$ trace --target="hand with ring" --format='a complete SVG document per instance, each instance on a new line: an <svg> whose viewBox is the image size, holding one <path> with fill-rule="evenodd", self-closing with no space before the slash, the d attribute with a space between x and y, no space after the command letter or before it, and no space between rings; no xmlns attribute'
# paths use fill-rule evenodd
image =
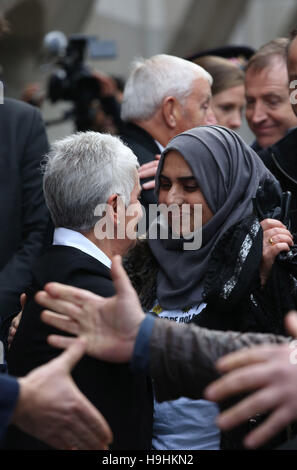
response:
<svg viewBox="0 0 297 470"><path fill-rule="evenodd" d="M287 229L283 223L278 220L274 219L266 219L261 222L261 226L263 230L263 244L262 259L260 267L260 273L261 285L263 286L266 282L270 274L270 272L276 257L280 252L284 251L289 252L290 248L294 243L292 235Z"/></svg>

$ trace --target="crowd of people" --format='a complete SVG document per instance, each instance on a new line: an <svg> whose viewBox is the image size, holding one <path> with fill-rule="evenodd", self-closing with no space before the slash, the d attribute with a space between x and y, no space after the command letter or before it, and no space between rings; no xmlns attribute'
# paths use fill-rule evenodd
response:
<svg viewBox="0 0 297 470"><path fill-rule="evenodd" d="M6 98L0 109L2 151L1 169L2 219L0 259L0 338L5 354L0 375L0 441L4 449L216 450L254 448L296 448L297 390L296 346L297 328L297 311L297 168L295 160L297 137L297 108L292 85L297 78L297 29L287 38L277 38L250 54L244 66L229 58L209 54L190 60L164 54L134 61L122 93L113 78L94 72L101 85L102 99L97 105L96 121L90 130L69 135L49 146L39 108L43 103L34 101L32 89L26 91L23 102ZM255 139L251 146L235 132L241 127L243 112Z"/></svg>

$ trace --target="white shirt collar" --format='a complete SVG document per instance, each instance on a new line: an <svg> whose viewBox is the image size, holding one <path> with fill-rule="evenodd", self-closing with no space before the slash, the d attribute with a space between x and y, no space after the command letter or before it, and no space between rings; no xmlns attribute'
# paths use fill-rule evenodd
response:
<svg viewBox="0 0 297 470"><path fill-rule="evenodd" d="M111 267L111 261L106 254L87 238L79 232L64 228L60 227L55 229L54 234L53 245L70 246L76 248L98 260L103 264L110 269Z"/></svg>
<svg viewBox="0 0 297 470"><path fill-rule="evenodd" d="M161 153L162 153L165 147L163 147L161 143L156 140L155 141L156 144L159 148Z"/></svg>

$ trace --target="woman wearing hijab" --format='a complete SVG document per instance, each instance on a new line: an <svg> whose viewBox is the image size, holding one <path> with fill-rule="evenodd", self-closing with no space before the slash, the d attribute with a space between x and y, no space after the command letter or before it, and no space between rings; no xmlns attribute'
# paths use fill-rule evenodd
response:
<svg viewBox="0 0 297 470"><path fill-rule="evenodd" d="M198 250L184 250L185 239L176 237L172 229L174 216L168 216L169 234L168 239L150 237L147 242L141 242L126 260L126 268L145 308L156 313L160 318L168 318L177 322L195 322L208 328L283 333L282 321L289 305L281 305L277 297L278 308L274 308L274 300L279 293L272 289L269 281L271 268L277 254L281 251L288 251L293 243L291 234L280 221L268 219L261 222L253 212L253 200L256 196L259 186L265 187L269 180L273 186L275 180L252 149L246 145L240 137L230 130L217 126L204 126L187 131L173 138L169 143L162 154L156 177L156 191L160 204L167 206L174 204L181 210L183 204L188 204L191 231L195 230L195 204L202 204L202 244ZM218 411L217 405L203 400L180 399L155 405L153 449L220 449L220 433L214 422ZM160 229L163 220L161 215L156 223ZM175 224L174 232L181 232L181 226ZM277 215L277 206L268 214ZM274 201L279 202L277 193Z"/></svg>

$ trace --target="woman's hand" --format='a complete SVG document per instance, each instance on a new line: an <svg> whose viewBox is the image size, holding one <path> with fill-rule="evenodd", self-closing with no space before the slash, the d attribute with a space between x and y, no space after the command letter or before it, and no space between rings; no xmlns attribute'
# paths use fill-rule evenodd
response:
<svg viewBox="0 0 297 470"><path fill-rule="evenodd" d="M290 247L294 244L292 235L287 229L283 223L275 219L265 219L260 223L263 230L263 247L262 258L260 268L260 272L261 286L265 285L276 257L280 252L285 251L287 252L290 251Z"/></svg>

